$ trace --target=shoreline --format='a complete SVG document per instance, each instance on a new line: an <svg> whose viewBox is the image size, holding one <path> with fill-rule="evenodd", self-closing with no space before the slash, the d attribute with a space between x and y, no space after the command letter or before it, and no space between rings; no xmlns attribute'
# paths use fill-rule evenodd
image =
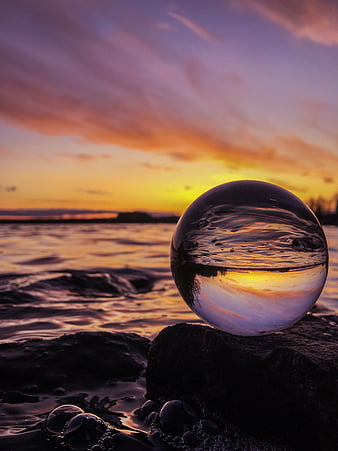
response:
<svg viewBox="0 0 338 451"><path fill-rule="evenodd" d="M176 223L180 217L176 215L170 215L154 216L145 212L119 212L116 216L108 217L78 218L80 217L53 217L52 215L44 217L38 217L12 218L0 217L0 224L67 224L85 224L89 223L96 224L119 224L123 223L140 224L154 224L161 223L159 224Z"/></svg>
<svg viewBox="0 0 338 451"><path fill-rule="evenodd" d="M129 213L119 213L117 217L105 218L47 218L39 217L26 219L14 218L8 219L0 217L0 225L5 224L51 224L55 225L60 224L133 224L176 224L181 216L173 215L155 217L146 213L131 212ZM321 215L318 219L322 226L338 226L338 214L333 214Z"/></svg>
<svg viewBox="0 0 338 451"><path fill-rule="evenodd" d="M167 400L183 399L195 409L200 423L194 430L200 441L200 445L186 449L233 450L233 445L247 450L287 450L292 451L316 449L330 450L334 439L330 425L333 420L331 393L332 381L335 376L333 362L337 354L337 344L334 340L338 317L318 318L307 314L304 319L284 331L262 337L236 337L209 327L184 323L164 328L152 341L133 333L87 332L65 335L52 340L30 339L23 342L0 344L0 353L3 363L0 376L2 401L10 412L12 405L18 411L23 407L27 414L31 409L33 419L28 428L17 434L0 436L0 447L9 451L47 449L69 450L47 440L44 421L50 411L58 405L75 404L87 412L97 415L115 428L122 443L128 434L143 433L142 440L133 436L135 448L160 450L181 449L167 443L183 443L182 435L172 436L171 430L161 430L163 424L157 422L158 412L153 415L154 422L132 414L143 401L150 399L162 406ZM210 421L217 426L217 432L197 434L202 421ZM298 410L306 429L299 423L295 434L292 423ZM263 384L259 371L268 376ZM278 428L272 417L277 414L279 421ZM253 398L258 395L259 405ZM142 381L146 375L146 388ZM237 407L232 413L232 405ZM227 387L233 387L229 393Z"/></svg>

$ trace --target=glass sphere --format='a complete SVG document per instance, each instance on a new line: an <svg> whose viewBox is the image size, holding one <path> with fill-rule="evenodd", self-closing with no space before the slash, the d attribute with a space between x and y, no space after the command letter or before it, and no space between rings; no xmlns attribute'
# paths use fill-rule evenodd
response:
<svg viewBox="0 0 338 451"><path fill-rule="evenodd" d="M280 330L296 322L308 312L319 297L326 279L328 264L328 252L324 232L313 212L298 198L288 191L270 183L246 180L227 183L209 190L194 201L183 214L176 227L171 244L171 269L178 290L189 307L206 322L229 333L244 336L265 334Z"/></svg>
<svg viewBox="0 0 338 451"><path fill-rule="evenodd" d="M93 414L87 413L80 413L71 419L67 425L64 432L65 438L65 443L70 450L86 450L95 444L103 435L107 431L107 426L101 418Z"/></svg>
<svg viewBox="0 0 338 451"><path fill-rule="evenodd" d="M57 434L61 432L68 421L73 417L79 414L85 412L79 407L74 405L68 404L59 406L50 412L47 418L46 422L46 426L47 430L53 434Z"/></svg>

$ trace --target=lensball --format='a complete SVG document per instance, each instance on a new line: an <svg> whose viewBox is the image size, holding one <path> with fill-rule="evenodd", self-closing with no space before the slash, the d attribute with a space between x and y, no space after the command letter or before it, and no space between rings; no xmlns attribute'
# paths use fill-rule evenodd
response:
<svg viewBox="0 0 338 451"><path fill-rule="evenodd" d="M174 280L181 295L190 308L200 317L211 325L232 334L246 336L266 334L286 328L301 319L312 307L320 295L326 279L328 266L328 253L326 240L322 227L313 212L298 198L289 191L270 183L247 180L227 183L209 190L194 201L183 214L177 224L171 243L171 267Z"/></svg>
<svg viewBox="0 0 338 451"><path fill-rule="evenodd" d="M62 405L57 407L51 411L47 418L46 423L46 427L48 432L55 434L62 432L63 429L70 419L79 414L85 412L79 407L71 404Z"/></svg>
<svg viewBox="0 0 338 451"><path fill-rule="evenodd" d="M80 413L72 418L66 426L64 431L65 443L70 450L75 451L83 451L87 450L99 440L107 430L107 426L101 418L91 413Z"/></svg>

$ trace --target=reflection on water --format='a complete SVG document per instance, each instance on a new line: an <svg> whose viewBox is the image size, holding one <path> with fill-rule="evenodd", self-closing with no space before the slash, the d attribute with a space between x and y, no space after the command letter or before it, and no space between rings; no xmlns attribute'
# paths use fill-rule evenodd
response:
<svg viewBox="0 0 338 451"><path fill-rule="evenodd" d="M50 338L79 331L126 331L154 337L163 327L182 321L203 323L182 300L172 279L169 266L169 245L175 226L170 224L91 224L40 224L0 225L0 340L12 341L28 338ZM337 310L338 288L338 228L331 226L325 228L330 252L330 265L328 279L314 311L324 315Z"/></svg>
<svg viewBox="0 0 338 451"><path fill-rule="evenodd" d="M326 279L328 254L325 236L319 223L309 208L291 193L274 185L255 181L230 182L210 190L195 201L181 217L172 239L171 260L172 271L177 286L182 296L189 306L201 317L211 324L231 333L242 335L253 335L270 332L286 327L301 318L313 305L321 292Z"/></svg>
<svg viewBox="0 0 338 451"><path fill-rule="evenodd" d="M165 326L179 322L202 322L182 300L172 279L169 266L169 244L175 226L164 224L58 224L52 225L44 224L0 225L0 342L22 341L31 338L51 338L80 331L136 332L144 336L153 337ZM0 433L18 432L41 421L46 412L55 408L55 397L44 394L38 397L39 401L32 403L10 404L3 402L0 407ZM140 428L131 412L142 403L145 386L144 378L134 382L121 382L113 386L100 386L89 392L86 400L109 397L116 400L113 410L127 414L123 422L132 427ZM330 250L330 266L328 279L315 311L322 315L337 310L338 288L338 227L325 227ZM232 279L232 290L238 290L239 281L244 286L243 278L247 278L246 283L248 290L252 289L249 272L236 270L225 273L221 270L218 278L228 277ZM264 279L263 272L259 282L268 291L271 283L277 293L278 273L267 273ZM212 278L203 276L204 272L202 267L197 270L200 287L204 278L208 282ZM66 402L78 402L70 398ZM207 284L204 291L209 295ZM130 400L130 395L136 396L134 400ZM217 266L213 272L217 276ZM309 283L314 279L310 276Z"/></svg>
<svg viewBox="0 0 338 451"><path fill-rule="evenodd" d="M50 338L79 331L116 331L135 332L145 336L153 336L166 326L180 321L201 322L180 299L171 277L169 265L169 247L174 225L170 224L22 224L0 225L0 340L6 341L21 340L28 338Z"/></svg>

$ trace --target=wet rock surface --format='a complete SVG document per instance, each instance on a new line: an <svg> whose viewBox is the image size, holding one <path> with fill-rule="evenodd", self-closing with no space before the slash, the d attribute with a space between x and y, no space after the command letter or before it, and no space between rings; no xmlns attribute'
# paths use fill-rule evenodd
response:
<svg viewBox="0 0 338 451"><path fill-rule="evenodd" d="M22 389L26 392L28 387L33 387L35 391L43 389L56 389L61 386L67 388L87 387L104 383L110 380L129 380L138 378L145 368L149 340L132 333L116 333L100 332L84 333L80 332L72 335L67 335L51 340L32 339L24 342L0 344L0 359L2 363L0 367L0 390L14 389L18 390Z"/></svg>
<svg viewBox="0 0 338 451"><path fill-rule="evenodd" d="M225 424L215 417L214 412L208 412L199 405L199 403L192 400L181 400L178 399L165 402L162 406L158 403L152 402L151 406L154 410L144 419L149 428L147 436L150 444L155 451L164 451L175 450L188 451L192 450L199 451L233 451L237 450L254 451L292 451L290 447L281 446L276 443L273 444L265 440L261 440L243 433L237 426ZM135 411L135 414L143 417L149 409L148 400L145 404Z"/></svg>
<svg viewBox="0 0 338 451"><path fill-rule="evenodd" d="M338 348L337 339L337 317L318 318L308 314L303 320L285 331L262 337L238 337L204 326L181 324L165 328L155 339L150 346L147 371L147 397L162 402L173 399L194 399L210 411L216 412L225 424L231 425L258 439L265 439L272 443L285 444L285 449L310 450L328 450L337 449L336 434L337 402L336 393ZM185 440L194 442L195 437L188 433Z"/></svg>
<svg viewBox="0 0 338 451"><path fill-rule="evenodd" d="M124 415L119 411L124 403L133 403L134 396L126 397L125 392L129 387L137 393L144 384L143 379L146 363L149 340L135 334L126 333L87 332L63 336L57 339L47 340L34 339L21 342L0 344L0 418L4 421L9 412L21 421L22 426L19 430L13 421L9 425L9 435L0 435L0 449L8 451L36 451L62 449L87 449L87 443L82 443L76 435L87 437L89 443L95 446L101 432L103 422L107 422L111 428L124 428L121 419ZM70 431L67 428L74 415L83 413L82 421ZM63 435L67 432L64 446L49 437ZM128 437L118 438L122 442L128 441ZM22 418L27 418L26 428ZM94 421L95 414L99 420Z"/></svg>
<svg viewBox="0 0 338 451"><path fill-rule="evenodd" d="M126 450L183 451L267 451L332 450L337 448L335 441L337 344L336 337L337 317L327 317L320 319L309 315L295 326L280 333L262 337L238 337L204 326L181 324L164 329L150 345L147 373L147 400L143 401L144 377L149 345L149 341L135 334L115 333L82 333L66 336L53 340L30 340L25 343L0 344L0 393L4 414L6 409L39 410L36 423L17 434L0 437L0 448L9 451L51 450L68 451L74 449L94 451ZM128 426L122 413L129 402L136 407L127 409L134 419ZM135 394L137 399L144 402L135 405Z"/></svg>

